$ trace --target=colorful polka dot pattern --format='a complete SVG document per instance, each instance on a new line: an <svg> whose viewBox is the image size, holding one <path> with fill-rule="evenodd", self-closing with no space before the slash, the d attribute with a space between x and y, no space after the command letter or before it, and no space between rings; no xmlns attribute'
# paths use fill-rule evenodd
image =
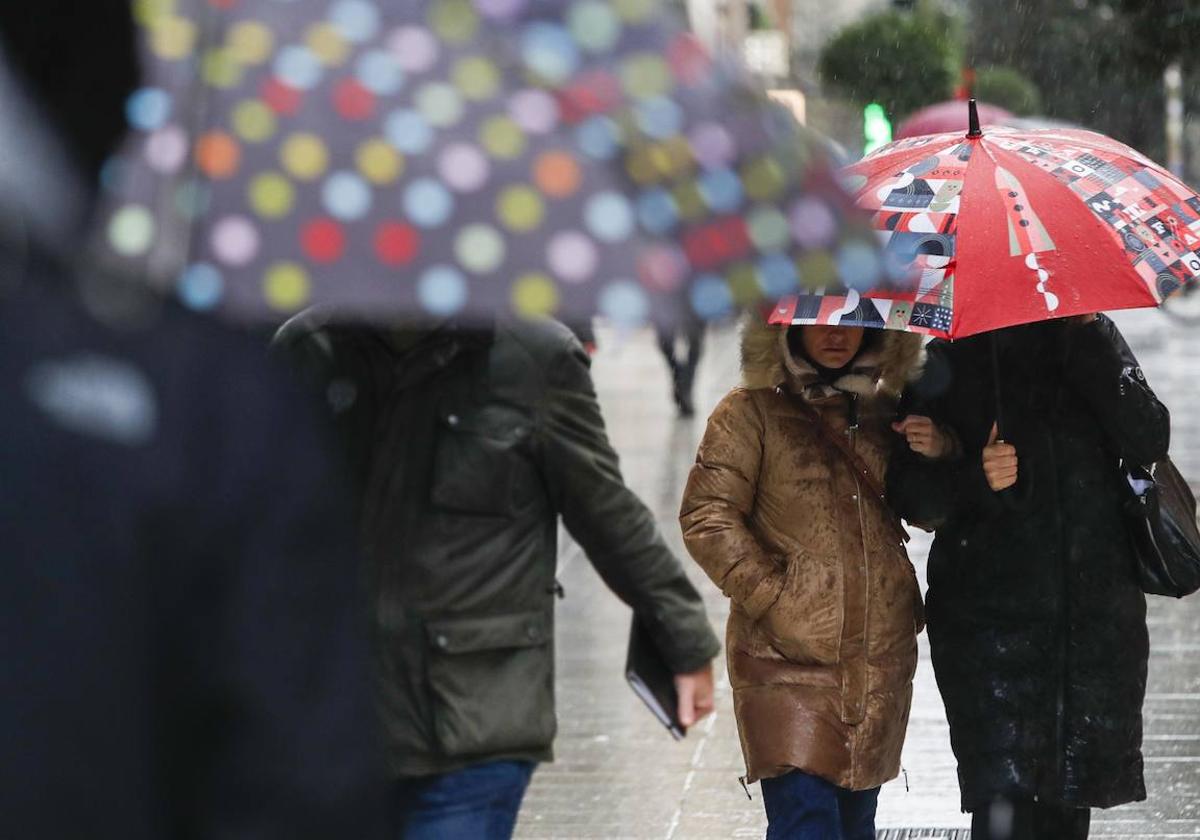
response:
<svg viewBox="0 0 1200 840"><path fill-rule="evenodd" d="M825 165L810 162L810 144L727 69L713 63L654 0L207 0L134 0L150 74L126 106L133 139L110 178L110 206L103 232L107 253L124 268L170 270L179 297L192 308L276 320L313 303L334 304L361 315L387 317L402 311L468 317L504 311L571 318L600 313L624 324L677 317L685 307L706 320L726 316L736 307L829 283L833 256L865 234L846 222L849 204Z"/></svg>

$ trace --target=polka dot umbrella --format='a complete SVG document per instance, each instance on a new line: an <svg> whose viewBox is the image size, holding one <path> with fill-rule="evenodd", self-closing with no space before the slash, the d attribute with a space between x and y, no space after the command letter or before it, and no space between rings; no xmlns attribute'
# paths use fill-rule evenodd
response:
<svg viewBox="0 0 1200 840"><path fill-rule="evenodd" d="M572 318L601 313L627 325L694 314L710 320L761 298L830 287L846 272L879 273L875 238L851 222L852 206L816 150L792 122L715 62L652 0L205 0L135 0L135 13L144 33L148 81L128 102L131 142L105 175L110 195L101 233L103 256L110 264L173 284L185 304L243 319L277 321L311 304L327 304L353 315L387 319L403 312L469 318L504 312Z"/></svg>

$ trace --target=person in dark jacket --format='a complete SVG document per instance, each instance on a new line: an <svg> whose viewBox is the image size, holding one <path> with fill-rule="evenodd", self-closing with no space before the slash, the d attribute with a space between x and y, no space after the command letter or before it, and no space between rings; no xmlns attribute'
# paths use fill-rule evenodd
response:
<svg viewBox="0 0 1200 840"><path fill-rule="evenodd" d="M6 836L55 840L255 837L285 840L381 837L384 772L370 700L368 641L348 506L339 490L335 463L304 394L262 358L262 346L171 309L156 311L151 325L115 327L81 305L69 286L44 268L0 295L0 379L12 388L0 405L0 570L0 807Z"/></svg>
<svg viewBox="0 0 1200 840"><path fill-rule="evenodd" d="M124 65L119 47L133 38L98 39L121 20L132 30L127 2L84 6L0 15L0 42L25 48L0 52L0 383L0 573L0 822L5 838L134 840L242 838L296 840L382 837L382 771L371 713L367 637L348 507L310 398L250 340L171 307L147 292L102 277L71 259L89 203L90 162L100 161L119 138L100 129L121 122L122 84L26 85L68 55L66 79L88 63L96 76ZM88 51L113 51L111 63Z"/></svg>
<svg viewBox="0 0 1200 840"><path fill-rule="evenodd" d="M675 327L657 326L658 344L672 378L672 395L680 417L687 418L695 414L693 395L695 378L703 352L706 324L696 316L687 316L681 324ZM679 348L680 342L684 347L681 357Z"/></svg>
<svg viewBox="0 0 1200 840"><path fill-rule="evenodd" d="M491 329L442 326L387 329L338 323L310 312L284 326L276 344L321 383L334 409L360 491L362 534L370 558L379 697L404 838L506 838L511 835L523 793L537 762L551 760L555 730L553 629L559 516L610 588L639 614L676 677L682 722L690 724L712 709L712 659L720 649L697 592L659 533L651 513L625 485L604 428L585 352L568 328L548 320L497 324Z"/></svg>
<svg viewBox="0 0 1200 840"><path fill-rule="evenodd" d="M889 500L910 522L937 530L928 566L927 618L934 668L947 711L965 810L973 812L973 838L1086 838L1090 810L1145 799L1141 738L1148 655L1145 599L1135 576L1133 552L1122 514L1121 460L1150 465L1168 452L1169 418L1114 324L1104 316L1083 317L1018 327L955 342L930 343L925 375L910 392L909 411L926 415L958 437L958 457L932 462L897 440L888 479Z"/></svg>

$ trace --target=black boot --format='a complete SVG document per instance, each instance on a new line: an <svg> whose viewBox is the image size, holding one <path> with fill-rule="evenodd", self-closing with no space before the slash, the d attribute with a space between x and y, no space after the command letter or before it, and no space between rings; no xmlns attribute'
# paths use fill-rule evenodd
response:
<svg viewBox="0 0 1200 840"><path fill-rule="evenodd" d="M681 417L688 418L694 416L695 412L692 395L692 378L684 368L677 366L674 372L674 399Z"/></svg>

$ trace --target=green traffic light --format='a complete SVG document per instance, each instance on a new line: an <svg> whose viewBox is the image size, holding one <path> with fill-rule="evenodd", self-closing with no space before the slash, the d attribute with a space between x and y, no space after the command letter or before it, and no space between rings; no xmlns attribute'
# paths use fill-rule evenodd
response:
<svg viewBox="0 0 1200 840"><path fill-rule="evenodd" d="M864 154L869 154L875 150L891 142L893 138L892 125L883 107L877 103L870 103L864 110L864 135L865 141Z"/></svg>

